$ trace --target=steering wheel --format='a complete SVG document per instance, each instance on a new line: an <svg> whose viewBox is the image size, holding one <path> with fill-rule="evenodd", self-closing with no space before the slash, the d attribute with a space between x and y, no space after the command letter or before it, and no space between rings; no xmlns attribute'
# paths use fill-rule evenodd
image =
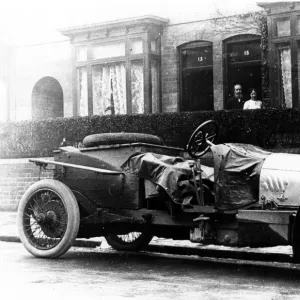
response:
<svg viewBox="0 0 300 300"><path fill-rule="evenodd" d="M216 122L212 120L208 120L200 125L196 129L191 136L188 143L186 148L188 152L189 155L194 158L199 158L205 154L209 149L210 146L213 145L214 140L217 138L218 134L218 126Z"/></svg>

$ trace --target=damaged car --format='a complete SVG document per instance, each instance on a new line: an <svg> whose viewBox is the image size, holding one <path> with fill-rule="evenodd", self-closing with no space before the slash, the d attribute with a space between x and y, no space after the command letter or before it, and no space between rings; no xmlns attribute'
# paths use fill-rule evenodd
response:
<svg viewBox="0 0 300 300"><path fill-rule="evenodd" d="M300 175L300 155L269 152L253 145L228 143L222 144L214 144L218 134L218 126L215 121L209 120L200 125L192 134L185 149L166 146L159 137L147 134L133 133L106 133L87 136L83 141L85 148L62 147L54 152L54 160L40 159L30 159L40 168L41 172L49 166L53 167L53 179L40 180L31 185L22 197L18 209L18 226L20 238L26 249L35 257L54 258L63 255L72 245L76 238L88 238L104 236L109 244L116 250L125 251L137 251L146 246L154 236L207 244L259 247L264 246L292 245L295 262L300 260ZM211 157L212 161L206 165L207 157Z"/></svg>

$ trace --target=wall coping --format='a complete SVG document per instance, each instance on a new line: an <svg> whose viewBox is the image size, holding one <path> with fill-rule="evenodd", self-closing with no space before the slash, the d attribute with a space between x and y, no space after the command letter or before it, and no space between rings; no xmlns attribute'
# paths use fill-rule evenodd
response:
<svg viewBox="0 0 300 300"><path fill-rule="evenodd" d="M92 32L101 30L105 29L120 28L128 26L140 25L145 24L160 25L165 26L169 21L170 20L160 17L151 15L147 15L145 16L135 17L131 18L115 20L98 23L84 25L71 27L67 28L62 28L58 31L64 35L69 36L88 32Z"/></svg>
<svg viewBox="0 0 300 300"><path fill-rule="evenodd" d="M30 163L32 162L28 162L30 161L28 160L32 158L15 158L13 159L0 159L0 165L18 164ZM52 161L55 159L52 157L45 157L42 159L49 159L47 160ZM32 159L34 159L33 157Z"/></svg>

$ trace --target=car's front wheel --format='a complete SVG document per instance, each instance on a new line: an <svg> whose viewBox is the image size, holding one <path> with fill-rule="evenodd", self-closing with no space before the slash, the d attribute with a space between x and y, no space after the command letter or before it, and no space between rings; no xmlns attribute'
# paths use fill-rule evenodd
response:
<svg viewBox="0 0 300 300"><path fill-rule="evenodd" d="M18 209L17 221L20 239L27 250L35 256L46 258L55 258L60 256L66 252L71 246L74 240L77 236L80 222L80 217L78 205L75 197L71 190L64 184L56 180L46 179L37 182L30 186L21 199Z"/></svg>

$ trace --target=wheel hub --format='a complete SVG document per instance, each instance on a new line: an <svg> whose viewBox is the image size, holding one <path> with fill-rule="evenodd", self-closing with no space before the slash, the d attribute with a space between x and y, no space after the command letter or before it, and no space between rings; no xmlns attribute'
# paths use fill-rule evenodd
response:
<svg viewBox="0 0 300 300"><path fill-rule="evenodd" d="M40 225L44 224L45 220L46 217L45 217L44 213L39 213L34 217L36 218L36 222Z"/></svg>
<svg viewBox="0 0 300 300"><path fill-rule="evenodd" d="M57 223L57 216L55 212L51 210L52 211L48 211L46 214L46 218L47 222L50 222L48 223L53 225Z"/></svg>
<svg viewBox="0 0 300 300"><path fill-rule="evenodd" d="M47 224L48 225L52 225L52 226L56 224L58 220L57 214L54 211L50 210L50 211L38 213L35 217L36 221L39 225L43 225Z"/></svg>

